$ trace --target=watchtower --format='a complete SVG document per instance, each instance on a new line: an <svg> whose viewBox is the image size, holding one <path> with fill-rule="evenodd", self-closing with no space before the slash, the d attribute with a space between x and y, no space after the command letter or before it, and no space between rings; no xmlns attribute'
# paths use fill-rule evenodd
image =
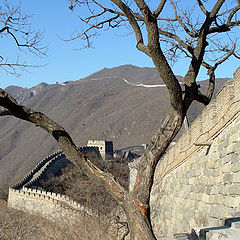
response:
<svg viewBox="0 0 240 240"><path fill-rule="evenodd" d="M103 159L104 160L105 160L109 159L113 157L113 143L112 141L96 140L88 140L87 145L88 146L94 147L98 147L99 149L99 151Z"/></svg>

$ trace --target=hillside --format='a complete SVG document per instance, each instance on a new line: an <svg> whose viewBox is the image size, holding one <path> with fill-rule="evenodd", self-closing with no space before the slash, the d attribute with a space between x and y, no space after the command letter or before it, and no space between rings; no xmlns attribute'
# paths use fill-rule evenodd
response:
<svg viewBox="0 0 240 240"><path fill-rule="evenodd" d="M78 81L67 82L63 85L59 84L49 85L42 83L30 89L11 86L5 90L12 94L21 103L34 109L44 113L58 122L70 133L77 145L84 146L88 139L102 139L114 141L114 148L117 149L132 145L136 145L149 142L154 133L160 125L162 120L166 114L169 107L167 91L165 87L157 87L153 88L139 87L134 86L128 83L139 84L163 84L162 80L160 80L155 69L151 68L140 68L130 65L126 65L110 69L104 69ZM57 150L57 147L54 140L41 129L31 124L9 117L1 117L0 122L0 188L6 188L20 179L29 171L43 158L47 155ZM191 121L200 113L203 108L200 104L193 104L189 112L189 118ZM222 86L226 79L218 79L216 88L218 89ZM201 84L203 89L208 85L204 80ZM129 83L125 82L122 78L126 79ZM179 77L180 82L183 77Z"/></svg>
<svg viewBox="0 0 240 240"><path fill-rule="evenodd" d="M81 240L104 239L108 240L111 239L116 239L116 237L109 233L109 225L100 221L96 219L91 219L91 221L84 219L79 219L73 223L66 224L50 221L40 216L37 216L7 207L7 202L1 199L0 200L0 239L3 240L16 239L23 240L50 240L48 239L57 240L61 239L74 240Z"/></svg>

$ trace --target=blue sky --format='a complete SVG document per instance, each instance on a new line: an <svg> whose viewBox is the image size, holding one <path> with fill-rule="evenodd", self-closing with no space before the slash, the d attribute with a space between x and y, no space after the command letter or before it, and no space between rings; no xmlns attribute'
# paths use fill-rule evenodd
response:
<svg viewBox="0 0 240 240"><path fill-rule="evenodd" d="M62 82L70 80L77 80L82 78L105 67L110 68L126 64L131 64L142 67L153 67L151 60L135 48L136 43L133 35L122 37L128 32L111 31L105 32L97 38L92 49L73 50L82 46L79 40L67 43L61 40L58 36L65 38L69 38L74 29L81 29L81 23L75 14L68 9L69 3L65 0L43 0L39 1L27 0L22 0L22 6L23 12L33 14L32 23L33 28L43 31L45 36L44 44L48 45L48 57L40 59L33 55L29 55L23 56L29 64L48 64L43 67L30 69L30 73L25 72L21 72L21 76L17 78L0 70L0 87L4 88L9 85L15 85L29 88L41 82L54 83L55 81ZM233 71L240 65L240 61L234 59L228 61L222 65L216 73L216 77L232 77ZM1 39L0 46L0 50L11 58L17 52L17 48L10 39ZM188 65L185 60L174 65L174 70L175 74L184 76L186 72ZM205 71L201 71L198 78L203 80L207 78ZM15 3L20 1L14 0L9 1Z"/></svg>

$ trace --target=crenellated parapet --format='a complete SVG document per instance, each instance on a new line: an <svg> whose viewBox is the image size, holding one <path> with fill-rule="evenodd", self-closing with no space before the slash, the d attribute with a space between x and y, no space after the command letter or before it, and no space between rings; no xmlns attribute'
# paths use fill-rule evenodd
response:
<svg viewBox="0 0 240 240"><path fill-rule="evenodd" d="M36 167L29 172L24 178L14 185L10 187L16 189L22 188L25 184L29 183L35 174L39 172L40 169L48 163L52 161L55 158L62 153L62 151L58 151L58 152L51 154L46 157L36 165Z"/></svg>
<svg viewBox="0 0 240 240"><path fill-rule="evenodd" d="M65 166L70 163L66 158L62 151L59 151L46 157L40 162L36 166L31 172L20 181L16 184L9 188L8 206L16 209L28 212L32 214L39 214L47 218L55 220L67 220L67 221L71 218L82 216L99 217L99 215L91 209L88 208L75 201L68 196L56 193L32 188L34 186L36 187L39 181L44 178L47 173L56 174L59 170ZM98 152L98 147L80 147L78 150L86 154L90 152Z"/></svg>
<svg viewBox="0 0 240 240"><path fill-rule="evenodd" d="M54 205L63 206L65 207L63 208L68 208L77 213L97 217L97 214L92 210L71 199L71 198L65 195L47 191L29 188L23 187L23 189L19 190L18 190L11 188L9 189L9 193L11 196L20 196L23 198L29 198L41 200L45 202L46 204L50 203ZM21 209L18 210L24 210L25 207L26 209L26 206L21 206ZM28 205L26 200L24 204ZM10 207L15 207L11 205L10 205ZM37 206L34 207L37 208Z"/></svg>

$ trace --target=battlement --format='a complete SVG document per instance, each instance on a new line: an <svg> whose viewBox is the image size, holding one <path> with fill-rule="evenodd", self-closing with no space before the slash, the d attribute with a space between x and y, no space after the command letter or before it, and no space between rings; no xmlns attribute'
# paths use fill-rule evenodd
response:
<svg viewBox="0 0 240 240"><path fill-rule="evenodd" d="M34 175L35 174L47 163L51 162L54 159L56 159L56 157L62 154L62 151L58 151L58 152L51 154L46 157L36 165L36 167L29 172L24 178L17 183L10 187L16 189L17 189L22 187L30 181Z"/></svg>
<svg viewBox="0 0 240 240"><path fill-rule="evenodd" d="M97 217L98 215L90 209L86 207L75 201L69 197L68 196L52 192L50 192L42 190L35 189L23 187L24 188L20 190L12 189L14 188L9 188L9 192L10 198L17 195L17 196L21 196L25 198L32 198L40 200L46 201L46 205L48 201L49 202L57 206L57 205L61 207L68 208L72 210L81 214ZM11 207L15 208L13 204L10 202L7 204ZM21 210L23 209L18 209Z"/></svg>
<svg viewBox="0 0 240 240"><path fill-rule="evenodd" d="M62 151L59 151L46 157L40 162L36 166L33 170L28 173L23 179L16 184L9 188L8 205L10 207L35 214L39 214L51 219L68 220L73 218L73 216L78 217L80 216L99 217L99 214L75 201L68 196L56 193L32 188L34 185L37 186L39 180L44 177L46 172L51 171L51 173L55 173L65 166L70 163L66 158ZM78 150L86 154L90 152L99 152L97 147L91 146L85 147L79 147ZM56 213L55 209L59 209L58 213Z"/></svg>

